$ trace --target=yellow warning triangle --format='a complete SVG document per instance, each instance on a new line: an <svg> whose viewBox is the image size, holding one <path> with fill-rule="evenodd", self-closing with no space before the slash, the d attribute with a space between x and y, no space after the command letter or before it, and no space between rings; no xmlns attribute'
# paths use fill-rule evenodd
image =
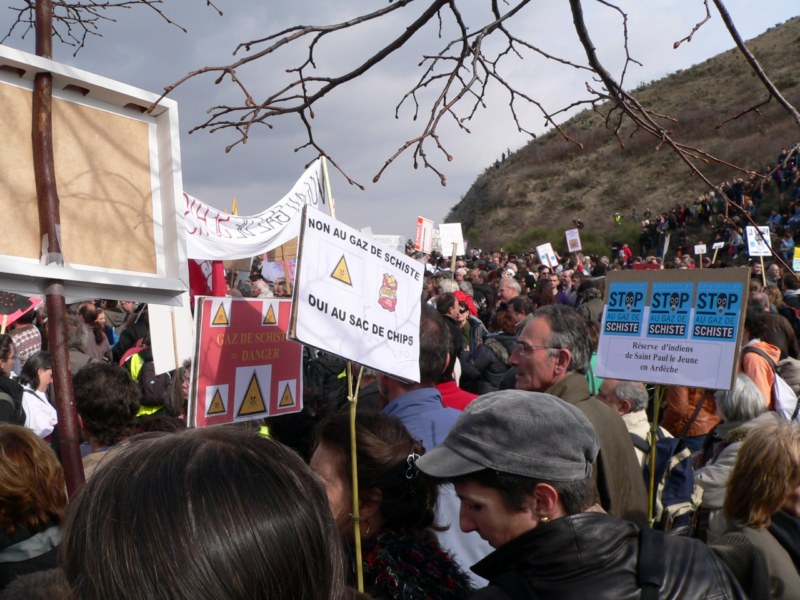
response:
<svg viewBox="0 0 800 600"><path fill-rule="evenodd" d="M229 320L227 315L225 312L224 304L220 303L217 311L212 321L212 325L229 325Z"/></svg>
<svg viewBox="0 0 800 600"><path fill-rule="evenodd" d="M346 261L343 254L331 275L331 277L344 283L352 286L352 283Z"/></svg>
<svg viewBox="0 0 800 600"><path fill-rule="evenodd" d="M224 413L225 409L220 392L216 390L212 399L212 401L207 412L207 415L212 415Z"/></svg>
<svg viewBox="0 0 800 600"><path fill-rule="evenodd" d="M267 312L265 316L262 324L267 325L273 325L277 323L274 311L272 305L270 305Z"/></svg>
<svg viewBox="0 0 800 600"><path fill-rule="evenodd" d="M247 389L237 416L245 416L265 412L266 409L258 380L254 371Z"/></svg>
<svg viewBox="0 0 800 600"><path fill-rule="evenodd" d="M285 388L281 398L279 402L279 407L282 408L292 406L294 405L294 400L291 393L290 387L288 384Z"/></svg>

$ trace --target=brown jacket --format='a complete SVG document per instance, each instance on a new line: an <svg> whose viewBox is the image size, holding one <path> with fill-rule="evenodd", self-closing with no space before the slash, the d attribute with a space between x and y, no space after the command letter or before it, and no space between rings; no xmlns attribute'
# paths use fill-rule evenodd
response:
<svg viewBox="0 0 800 600"><path fill-rule="evenodd" d="M715 391L699 388L692 388L681 386L667 386L666 391L666 406L661 425L676 437L683 435L690 437L705 435L715 426L719 423L720 419L716 414L716 406L713 395ZM697 416L689 428L687 434L683 433L687 423L691 420L698 404L705 397L704 403Z"/></svg>
<svg viewBox="0 0 800 600"><path fill-rule="evenodd" d="M546 392L558 397L580 409L593 425L600 445L600 451L593 469L593 475L601 506L610 514L643 526L647 520L647 494L641 469L638 463L628 431L620 415L608 406L590 395L586 376L575 372L569 372L566 377L549 388Z"/></svg>

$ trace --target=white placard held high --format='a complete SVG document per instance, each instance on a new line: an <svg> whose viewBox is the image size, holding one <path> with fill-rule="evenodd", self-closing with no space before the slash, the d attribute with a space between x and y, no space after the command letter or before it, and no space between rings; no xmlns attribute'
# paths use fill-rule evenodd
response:
<svg viewBox="0 0 800 600"><path fill-rule="evenodd" d="M764 256L771 256L771 242L769 226L758 226L758 232L754 226L746 226L748 249L749 256L753 257Z"/></svg>
<svg viewBox="0 0 800 600"><path fill-rule="evenodd" d="M464 242L461 225L460 223L445 223L439 225L439 230L441 239L442 253L444 257L452 257L453 244L456 244L456 256L461 256L465 254Z"/></svg>
<svg viewBox="0 0 800 600"><path fill-rule="evenodd" d="M581 252L582 248L580 237L579 229L575 228L573 229L565 230L566 241L567 243L568 252L572 253Z"/></svg>
<svg viewBox="0 0 800 600"><path fill-rule="evenodd" d="M539 245L536 249L539 257L542 264L546 265L551 268L558 266L558 261L552 246L548 241L547 243Z"/></svg>
<svg viewBox="0 0 800 600"><path fill-rule="evenodd" d="M289 336L298 341L406 380L419 381L419 339L421 291L424 271L422 264L363 235L356 230L319 211L304 208L298 249L299 253Z"/></svg>

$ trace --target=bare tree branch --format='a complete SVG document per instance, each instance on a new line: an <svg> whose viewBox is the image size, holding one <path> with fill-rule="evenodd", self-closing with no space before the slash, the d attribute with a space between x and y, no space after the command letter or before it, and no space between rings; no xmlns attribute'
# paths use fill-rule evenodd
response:
<svg viewBox="0 0 800 600"><path fill-rule="evenodd" d="M77 54L84 46L91 36L100 36L100 27L103 22L117 22L110 12L114 9L129 9L139 6L149 8L165 21L184 32L187 30L171 19L163 10L164 0L109 0L105 1L87 0L72 2L65 0L53 0L52 36L60 42L75 49L73 55ZM8 8L15 13L15 17L9 29L0 41L1 44L17 33L22 39L34 29L36 0L24 0L21 5ZM207 6L222 16L222 11L210 0L205 0Z"/></svg>

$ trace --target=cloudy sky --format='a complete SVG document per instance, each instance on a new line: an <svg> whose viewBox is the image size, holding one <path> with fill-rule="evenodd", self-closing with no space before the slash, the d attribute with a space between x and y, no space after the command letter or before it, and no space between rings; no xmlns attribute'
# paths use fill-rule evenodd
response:
<svg viewBox="0 0 800 600"><path fill-rule="evenodd" d="M411 153L401 156L375 185L371 180L391 154L421 131L421 119L414 121L410 110L402 110L395 120L395 106L420 76L419 62L445 45L437 36L437 23L431 23L403 49L361 79L327 96L315 110L315 138L351 176L367 187L363 192L332 170L332 185L339 219L357 228L371 226L375 233L413 235L417 214L441 221L466 192L475 178L507 149L517 150L530 139L518 131L508 108L508 96L495 87L487 91L487 104L468 124L469 134L446 122L441 128L442 141L452 158L451 163L431 144L426 149L432 160L448 176L445 188L431 170L413 169ZM147 9L120 10L110 15L118 20L100 24L101 37L91 38L75 58L70 47L56 45L54 59L156 93L188 72L204 66L229 64L236 46L293 25L338 22L385 5L385 0L292 0L214 0L224 15L205 7L205 0L180 0L166 3L165 12L189 31L185 34ZM237 199L240 215L260 212L287 192L314 156L310 150L293 151L306 140L304 129L294 116L275 121L273 129L260 128L246 145L225 154L225 146L235 140L230 132L188 134L189 129L203 121L210 106L239 101L229 83L215 86L211 76L195 79L171 94L179 102L183 178L185 191L220 209ZM632 66L626 78L628 89L698 63L734 46L715 12L690 43L673 48L705 14L702 0L625 0L619 3L629 15L630 52L643 66ZM552 112L586 95L586 73L527 55L522 59L509 58L503 62L504 75ZM550 53L585 64L567 6L562 0L531 1L512 21L513 32ZM362 57L397 35L428 3L419 0L379 24L334 39L318 48L318 68L326 74L337 74L350 68ZM797 0L727 0L728 8L746 40L800 13ZM598 4L586 2L587 22L601 58L617 77L623 61L619 15ZM285 68L295 66L303 55L301 47L286 49L239 73L254 90L267 93L282 84ZM467 0L463 3L464 19L473 27L486 22L488 1ZM522 110L525 127L540 134L545 128L543 117L531 110ZM12 36L5 44L32 53L33 37ZM0 30L6 31L13 17L11 10L0 12ZM445 41L453 26L445 20L442 26Z"/></svg>

